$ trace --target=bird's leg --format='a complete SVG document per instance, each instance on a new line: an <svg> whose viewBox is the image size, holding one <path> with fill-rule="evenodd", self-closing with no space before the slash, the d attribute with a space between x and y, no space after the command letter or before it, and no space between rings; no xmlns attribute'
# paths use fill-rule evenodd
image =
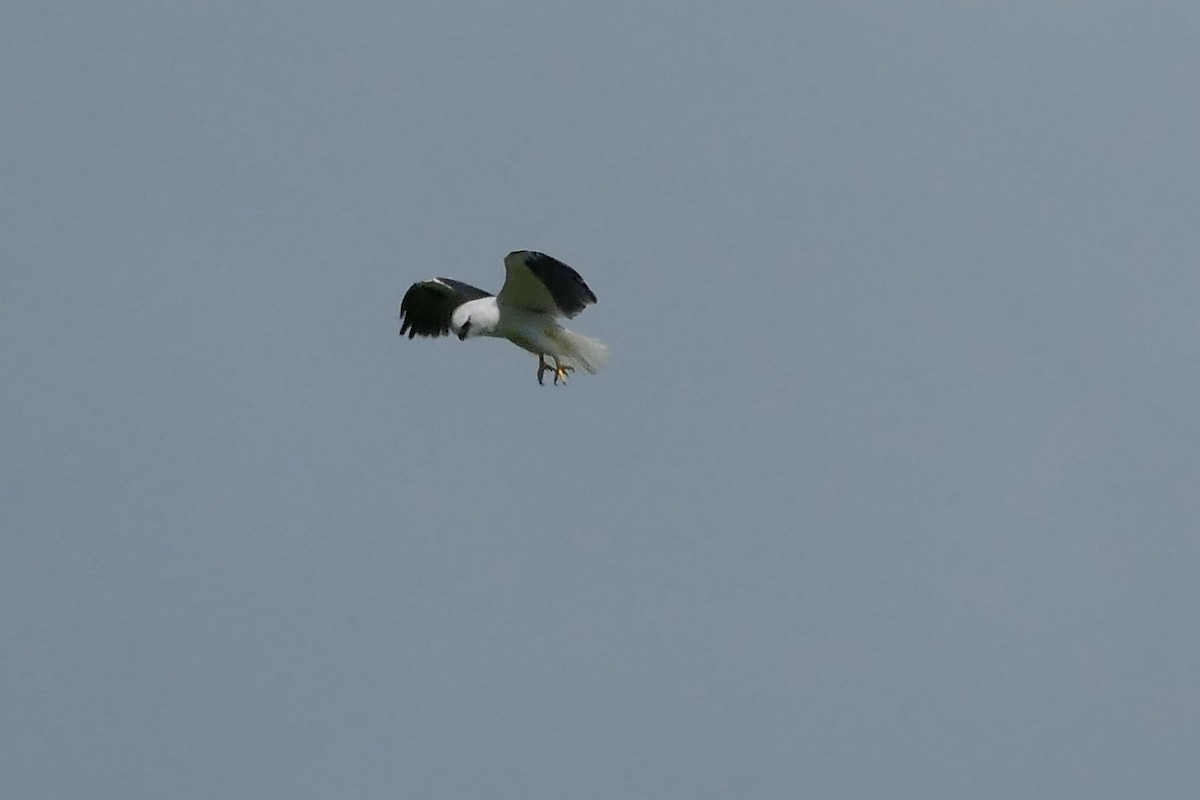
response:
<svg viewBox="0 0 1200 800"><path fill-rule="evenodd" d="M539 361L537 373L537 378L540 385L544 385L544 374L549 371L554 373L553 383L557 386L560 382L565 386L567 382L567 373L574 370L572 366L561 364L557 358L552 356L555 362L553 366L547 363L545 359L545 354L539 354Z"/></svg>
<svg viewBox="0 0 1200 800"><path fill-rule="evenodd" d="M555 359L555 371L554 384L557 385L561 379L563 385L567 385L567 374L569 371L573 371L574 368L568 365L561 364L556 356Z"/></svg>

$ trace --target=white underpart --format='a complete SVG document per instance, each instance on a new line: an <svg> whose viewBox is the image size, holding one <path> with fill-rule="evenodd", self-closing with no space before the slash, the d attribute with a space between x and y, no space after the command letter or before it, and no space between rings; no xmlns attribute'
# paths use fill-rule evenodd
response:
<svg viewBox="0 0 1200 800"><path fill-rule="evenodd" d="M593 374L608 363L609 353L607 346L597 339L573 332L561 326L552 315L499 305L494 296L466 302L455 310L451 318L451 328L457 335L465 322L470 321L466 337L485 336L505 338L534 354L550 356L561 365L584 369Z"/></svg>

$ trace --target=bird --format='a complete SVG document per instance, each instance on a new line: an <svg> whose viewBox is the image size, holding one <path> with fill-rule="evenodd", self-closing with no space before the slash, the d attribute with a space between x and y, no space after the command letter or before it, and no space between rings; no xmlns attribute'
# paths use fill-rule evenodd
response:
<svg viewBox="0 0 1200 800"><path fill-rule="evenodd" d="M596 296L576 270L554 257L532 250L515 250L504 258L506 278L497 295L458 280L442 277L415 282L406 292L400 304L401 335L435 338L453 333L461 341L480 336L504 338L538 357L537 380L543 386L545 373L553 371L553 383L566 385L568 374L578 366L593 375L609 361L608 347L599 340L566 329L558 323L558 318L572 318L597 301Z"/></svg>

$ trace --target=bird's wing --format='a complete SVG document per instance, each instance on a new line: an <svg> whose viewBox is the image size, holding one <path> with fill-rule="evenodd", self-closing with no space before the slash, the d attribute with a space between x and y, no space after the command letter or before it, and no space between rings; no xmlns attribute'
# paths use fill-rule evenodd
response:
<svg viewBox="0 0 1200 800"><path fill-rule="evenodd" d="M455 308L468 301L491 296L489 292L456 280L445 278L437 278L412 284L400 303L401 326L400 335L407 333L410 339L417 335L435 337L449 333L451 316Z"/></svg>
<svg viewBox="0 0 1200 800"><path fill-rule="evenodd" d="M506 280L497 297L497 301L500 305L559 316L572 317L582 311L588 304L596 302L596 296L573 268L558 260L537 251L520 250L510 253L504 260L506 271Z"/></svg>

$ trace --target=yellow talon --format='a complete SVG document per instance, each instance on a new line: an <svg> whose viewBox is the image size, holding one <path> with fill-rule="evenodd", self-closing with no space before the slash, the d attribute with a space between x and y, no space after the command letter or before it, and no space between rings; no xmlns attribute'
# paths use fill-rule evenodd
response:
<svg viewBox="0 0 1200 800"><path fill-rule="evenodd" d="M557 386L560 382L564 385L567 385L567 373L575 368L570 366L561 364L556 357L554 367L546 363L544 354L539 356L539 361L537 373L537 378L540 385L544 385L544 374L549 371L554 373L553 383Z"/></svg>

